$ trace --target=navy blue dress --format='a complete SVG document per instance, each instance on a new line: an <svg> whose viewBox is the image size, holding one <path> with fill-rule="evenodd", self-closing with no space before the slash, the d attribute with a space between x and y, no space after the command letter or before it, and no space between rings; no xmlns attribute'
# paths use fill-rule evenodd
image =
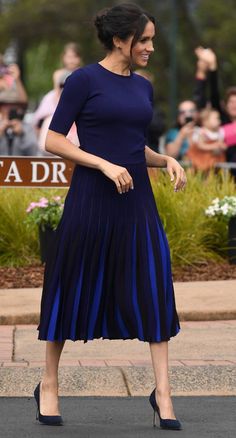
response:
<svg viewBox="0 0 236 438"><path fill-rule="evenodd" d="M145 159L145 149L147 128L152 118L152 107L153 91L149 81L132 72L130 76L119 75L108 70L97 62L78 69L67 78L61 97L49 128L54 131L66 135L75 120L82 150L103 158L112 163L126 167L133 179L134 188L122 194L118 193L115 183L98 169L76 164L65 202L63 214L56 231L55 240L46 263L44 277L38 338L42 340L82 340L86 342L95 338L112 339L138 339L142 341L155 342L166 341L179 332L180 328L178 316L176 310L168 242L159 216L150 182Z"/></svg>

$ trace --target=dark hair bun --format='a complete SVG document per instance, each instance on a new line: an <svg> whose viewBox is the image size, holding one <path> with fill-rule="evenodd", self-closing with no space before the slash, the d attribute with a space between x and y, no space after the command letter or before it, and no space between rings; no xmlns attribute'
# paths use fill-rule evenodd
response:
<svg viewBox="0 0 236 438"><path fill-rule="evenodd" d="M155 19L148 13L144 11L137 5L133 3L123 3L113 7L102 9L96 16L94 19L94 24L97 30L98 38L107 50L112 50L114 46L113 41L113 37L116 36L124 41L133 34L134 36L133 42L136 43L143 32L148 21L152 21L155 25Z"/></svg>
<svg viewBox="0 0 236 438"><path fill-rule="evenodd" d="M102 10L97 14L97 15L94 20L94 24L98 31L102 30L103 28L104 22L106 17L109 10L110 9L106 8Z"/></svg>

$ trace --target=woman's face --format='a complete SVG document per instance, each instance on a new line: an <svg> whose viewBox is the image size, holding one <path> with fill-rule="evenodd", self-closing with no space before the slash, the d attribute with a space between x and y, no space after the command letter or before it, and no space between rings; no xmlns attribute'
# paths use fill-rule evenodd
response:
<svg viewBox="0 0 236 438"><path fill-rule="evenodd" d="M81 60L81 58L72 50L67 50L63 56L63 64L65 68L72 71L79 67Z"/></svg>
<svg viewBox="0 0 236 438"><path fill-rule="evenodd" d="M149 57L154 51L153 43L153 39L155 35L155 26L150 20L146 25L143 33L131 51L131 46L133 38L133 35L129 37L126 41L119 40L117 46L119 46L124 60L128 63L132 62L134 64L140 67L144 67L148 64ZM132 61L131 59L130 52L132 53Z"/></svg>
<svg viewBox="0 0 236 438"><path fill-rule="evenodd" d="M185 125L187 120L191 118L192 118L192 121L196 123L197 122L198 114L196 106L194 102L190 101L184 101L179 105L178 110L178 119L177 117L178 122L181 126Z"/></svg>
<svg viewBox="0 0 236 438"><path fill-rule="evenodd" d="M228 100L226 104L226 109L228 113L228 114L232 120L236 120L236 95L231 95Z"/></svg>
<svg viewBox="0 0 236 438"><path fill-rule="evenodd" d="M153 41L153 40L155 36L155 27L154 25L150 20L146 25L143 33L135 45L132 49L132 62L136 65L141 67L145 67L147 64L149 60L149 56L154 52Z"/></svg>

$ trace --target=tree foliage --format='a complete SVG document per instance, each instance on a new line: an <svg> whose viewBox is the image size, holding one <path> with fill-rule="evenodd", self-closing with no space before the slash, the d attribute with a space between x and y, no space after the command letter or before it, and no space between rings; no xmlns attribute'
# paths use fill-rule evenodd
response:
<svg viewBox="0 0 236 438"><path fill-rule="evenodd" d="M190 98L192 94L195 66L194 48L199 44L212 47L216 52L220 60L220 69L223 82L225 87L236 82L235 74L236 68L236 54L234 48L236 33L235 19L236 15L235 0L185 0L138 0L132 1L148 9L157 18L157 35L155 43L155 52L148 68L154 73L156 94L164 109L168 110L170 83L172 79L171 70L171 53L175 47L177 58L177 81L178 99ZM92 18L97 11L106 6L111 6L123 1L115 0L17 0L9 2L9 6L2 11L0 23L0 51L4 50L8 42L13 39L17 39L23 52L26 65L26 85L29 93L32 97L37 98L50 88L52 71L59 66L59 57L63 44L69 41L79 41L83 50L82 56L85 64L102 58L104 52L97 40ZM172 14L174 2L177 8L177 36L173 41Z"/></svg>
<svg viewBox="0 0 236 438"><path fill-rule="evenodd" d="M224 1L216 0L200 0L198 9L197 18L201 36L201 40L204 46L213 48L217 54L219 62L219 67L222 83L225 88L231 85L236 85L236 53L235 49L236 33L236 15L235 0L228 0Z"/></svg>

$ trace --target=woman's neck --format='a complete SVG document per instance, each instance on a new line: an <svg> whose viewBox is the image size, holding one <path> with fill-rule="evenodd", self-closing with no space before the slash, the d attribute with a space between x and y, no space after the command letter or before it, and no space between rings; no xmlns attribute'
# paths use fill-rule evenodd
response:
<svg viewBox="0 0 236 438"><path fill-rule="evenodd" d="M107 55L103 60L99 62L102 66L115 73L126 76L130 76L131 68L130 63L125 60L119 56L118 56L111 54L112 55Z"/></svg>

